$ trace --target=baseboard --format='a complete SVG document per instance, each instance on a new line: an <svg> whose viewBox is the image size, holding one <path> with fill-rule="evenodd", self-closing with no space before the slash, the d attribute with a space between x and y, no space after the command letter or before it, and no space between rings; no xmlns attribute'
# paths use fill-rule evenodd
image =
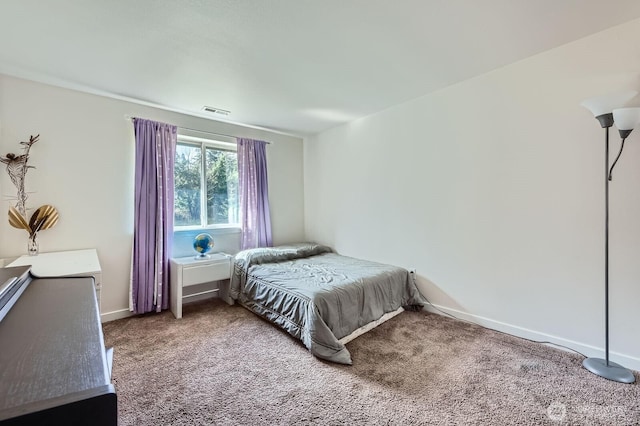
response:
<svg viewBox="0 0 640 426"><path fill-rule="evenodd" d="M101 314L101 322L104 323L112 321L119 319L130 317L135 315L135 313L130 311L129 309L120 309L122 310L118 310Z"/></svg>
<svg viewBox="0 0 640 426"><path fill-rule="evenodd" d="M604 353L604 348L594 346L548 334L502 322L438 305L431 306L427 305L426 310L430 312L442 315L445 312L461 319L472 322L487 328L503 332L518 337L539 341L549 342L568 347L585 355L591 357L598 357L602 358ZM640 358L616 352L610 351L610 360L620 364L629 369L640 371ZM439 313L438 309L444 311Z"/></svg>
<svg viewBox="0 0 640 426"><path fill-rule="evenodd" d="M114 311L108 312L101 314L101 322L104 323L124 318L130 317L136 315L136 314L128 309L122 309ZM204 294L191 297L183 302L183 306L190 303L202 300L218 297L213 294Z"/></svg>

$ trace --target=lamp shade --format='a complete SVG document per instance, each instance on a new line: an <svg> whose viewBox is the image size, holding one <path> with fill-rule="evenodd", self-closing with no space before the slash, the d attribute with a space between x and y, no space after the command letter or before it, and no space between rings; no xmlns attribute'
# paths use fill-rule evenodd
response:
<svg viewBox="0 0 640 426"><path fill-rule="evenodd" d="M613 110L613 115L615 124L618 129L622 131L627 130L633 130L638 123L640 123L640 107L634 107L630 108L618 108Z"/></svg>
<svg viewBox="0 0 640 426"><path fill-rule="evenodd" d="M622 107L638 93L637 91L627 91L625 92L621 92L590 98L582 102L581 105L589 110L596 117L606 114L610 114L614 109Z"/></svg>

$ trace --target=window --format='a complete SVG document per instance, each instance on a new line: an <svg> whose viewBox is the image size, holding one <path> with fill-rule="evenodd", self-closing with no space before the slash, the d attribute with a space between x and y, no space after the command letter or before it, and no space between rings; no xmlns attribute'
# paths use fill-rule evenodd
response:
<svg viewBox="0 0 640 426"><path fill-rule="evenodd" d="M176 151L174 176L175 177L174 227L181 228L213 227L238 224L238 174L236 148L236 144L186 136L179 136Z"/></svg>

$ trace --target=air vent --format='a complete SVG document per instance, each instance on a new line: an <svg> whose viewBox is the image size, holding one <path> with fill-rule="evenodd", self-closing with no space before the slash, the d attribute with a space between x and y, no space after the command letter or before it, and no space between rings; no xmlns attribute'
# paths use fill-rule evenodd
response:
<svg viewBox="0 0 640 426"><path fill-rule="evenodd" d="M225 116L230 114L230 111L218 108L208 106L204 106L202 109L203 111L217 114L221 115L225 115Z"/></svg>

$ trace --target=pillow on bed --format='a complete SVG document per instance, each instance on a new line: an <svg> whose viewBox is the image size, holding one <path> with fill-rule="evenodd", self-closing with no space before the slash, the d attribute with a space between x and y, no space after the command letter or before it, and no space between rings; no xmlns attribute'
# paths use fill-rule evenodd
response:
<svg viewBox="0 0 640 426"><path fill-rule="evenodd" d="M271 263L303 258L320 254L334 252L330 247L314 243L297 243L295 244L272 247L250 249L239 252L235 257L236 263L240 263L247 268L252 265L267 263Z"/></svg>

